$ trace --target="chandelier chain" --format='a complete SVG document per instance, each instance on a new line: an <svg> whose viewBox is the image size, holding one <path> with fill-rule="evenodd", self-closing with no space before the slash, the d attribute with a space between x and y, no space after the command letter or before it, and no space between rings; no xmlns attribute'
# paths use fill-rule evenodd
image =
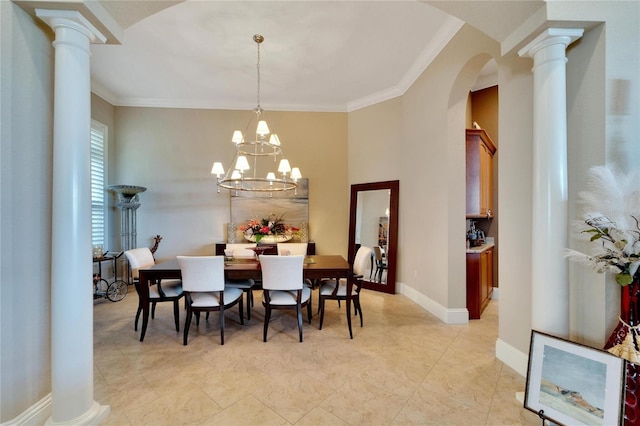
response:
<svg viewBox="0 0 640 426"><path fill-rule="evenodd" d="M261 83L260 64L261 60L260 55L260 49L261 39L256 39L254 36L254 40L256 40L257 46L257 66L256 64L257 70L257 108L259 112L261 109L261 104L260 106L261 101L260 97L261 87Z"/></svg>

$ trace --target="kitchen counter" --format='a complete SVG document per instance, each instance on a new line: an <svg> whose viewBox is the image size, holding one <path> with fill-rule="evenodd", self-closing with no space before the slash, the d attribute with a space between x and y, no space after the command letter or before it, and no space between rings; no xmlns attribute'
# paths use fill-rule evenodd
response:
<svg viewBox="0 0 640 426"><path fill-rule="evenodd" d="M493 242L489 241L479 246L468 248L466 249L466 253L481 253L491 248L495 245Z"/></svg>

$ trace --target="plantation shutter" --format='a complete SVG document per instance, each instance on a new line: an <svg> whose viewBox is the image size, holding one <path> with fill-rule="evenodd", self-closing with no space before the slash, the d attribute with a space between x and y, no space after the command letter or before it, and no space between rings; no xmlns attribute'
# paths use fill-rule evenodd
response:
<svg viewBox="0 0 640 426"><path fill-rule="evenodd" d="M91 232L93 245L100 245L104 247L105 243L106 229L106 199L105 195L106 177L106 134L107 130L106 126L98 122L92 120L90 137L91 153L91 198L92 202L91 219L91 224L92 228Z"/></svg>

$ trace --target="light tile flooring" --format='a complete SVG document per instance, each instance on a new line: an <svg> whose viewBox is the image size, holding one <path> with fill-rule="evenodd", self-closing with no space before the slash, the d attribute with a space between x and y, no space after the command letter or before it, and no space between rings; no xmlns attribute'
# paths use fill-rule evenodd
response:
<svg viewBox="0 0 640 426"><path fill-rule="evenodd" d="M213 312L208 324L203 318L199 327L192 324L188 346L182 345L182 335L175 332L170 302L159 305L142 344L132 326L138 298L132 286L124 301L114 303L101 298L94 305L94 367L95 401L111 407L107 425L375 425L398 424L478 425L540 425L539 419L514 398L516 393L524 391L525 379L494 357L497 334L497 301L492 301L481 319L466 325L446 325L402 295L389 295L363 290L364 327L360 329L358 317L354 321L354 340L349 339L343 305L339 309L336 302L328 302L323 329L318 331L318 317L314 315L312 324L304 323L304 343L298 343L297 325L292 311L274 311L266 344L262 342L263 312L258 291L251 320L240 326L236 307L226 314L225 345L220 345L218 314ZM184 311L181 306L181 331L184 326ZM314 294L314 312L317 307L317 290Z"/></svg>

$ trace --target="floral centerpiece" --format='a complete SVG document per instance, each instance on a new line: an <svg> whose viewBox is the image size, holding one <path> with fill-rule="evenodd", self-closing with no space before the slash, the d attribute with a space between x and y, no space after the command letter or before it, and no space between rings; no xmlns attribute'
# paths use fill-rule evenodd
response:
<svg viewBox="0 0 640 426"><path fill-rule="evenodd" d="M258 219L256 218L249 220L247 224L239 227L240 230L244 232L245 239L254 242L282 242L290 240L295 232L299 230L285 223L283 219L284 214L278 215L272 213L267 217Z"/></svg>
<svg viewBox="0 0 640 426"><path fill-rule="evenodd" d="M626 175L616 173L606 167L594 167L590 171L587 182L588 191L580 193L581 200L585 207L584 220L574 224L575 235L579 237L584 236L591 249L591 253L585 253L575 250L566 250L567 257L590 265L600 272L609 271L615 273L615 280L622 288L620 321L605 345L605 349L614 354L635 363L640 364L640 277L640 170Z"/></svg>

